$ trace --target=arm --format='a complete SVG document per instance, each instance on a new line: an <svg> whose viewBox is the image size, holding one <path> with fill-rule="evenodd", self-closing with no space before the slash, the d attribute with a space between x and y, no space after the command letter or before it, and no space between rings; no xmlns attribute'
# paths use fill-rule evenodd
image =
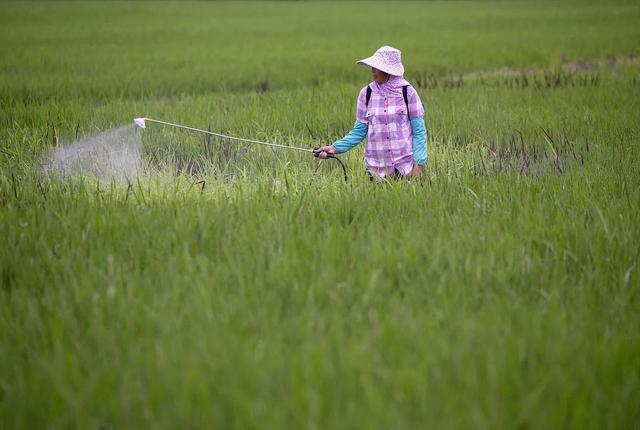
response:
<svg viewBox="0 0 640 430"><path fill-rule="evenodd" d="M425 165L427 161L427 132L424 120L424 106L417 92L413 87L408 87L408 102L410 121L412 129L413 159L414 164L413 175L417 177L421 176Z"/></svg>
<svg viewBox="0 0 640 430"><path fill-rule="evenodd" d="M424 120L422 117L411 119L411 123L413 138L413 154L414 164L421 166L425 166L427 159L427 132Z"/></svg>
<svg viewBox="0 0 640 430"><path fill-rule="evenodd" d="M315 156L322 159L327 158L327 154L343 153L348 151L357 145L367 136L368 128L368 123L366 117L366 85L359 93L356 105L356 120L353 128L346 136L330 145L314 149Z"/></svg>
<svg viewBox="0 0 640 430"><path fill-rule="evenodd" d="M336 148L337 153L342 153L346 152L350 150L357 145L366 137L368 130L368 124L358 121L356 121L353 128L346 136L339 140L335 142L332 146Z"/></svg>

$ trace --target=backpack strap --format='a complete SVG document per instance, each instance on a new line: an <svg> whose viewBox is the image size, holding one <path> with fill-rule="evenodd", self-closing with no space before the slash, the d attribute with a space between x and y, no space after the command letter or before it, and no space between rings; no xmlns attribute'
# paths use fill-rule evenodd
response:
<svg viewBox="0 0 640 430"><path fill-rule="evenodd" d="M365 105L367 108L371 97L372 90L370 86L368 85L367 84L366 97L366 103Z"/></svg>
<svg viewBox="0 0 640 430"><path fill-rule="evenodd" d="M406 85L402 87L403 96L407 110L407 114L409 118L410 121L411 117L410 119L409 109L408 94L408 85Z"/></svg>

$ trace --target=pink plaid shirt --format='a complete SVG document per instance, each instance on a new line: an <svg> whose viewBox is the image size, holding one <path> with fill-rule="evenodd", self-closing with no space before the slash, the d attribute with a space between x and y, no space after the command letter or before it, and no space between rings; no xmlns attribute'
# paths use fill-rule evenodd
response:
<svg viewBox="0 0 640 430"><path fill-rule="evenodd" d="M408 86L407 91L409 110L409 117L407 113L407 107L402 95L392 97L383 95L377 92L373 91L367 108L366 103L366 97L367 87L365 86L359 93L357 104L356 120L368 125L368 133L364 160L365 168L380 176L393 173L397 170L404 175L410 174L413 167L413 138L411 124L409 118L418 118L424 116L424 109L418 94L412 86Z"/></svg>

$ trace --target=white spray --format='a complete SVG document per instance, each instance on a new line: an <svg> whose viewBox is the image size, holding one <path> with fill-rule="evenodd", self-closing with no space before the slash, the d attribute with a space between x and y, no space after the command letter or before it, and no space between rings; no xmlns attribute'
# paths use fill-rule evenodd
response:
<svg viewBox="0 0 640 430"><path fill-rule="evenodd" d="M141 129L135 125L131 124L94 135L86 136L70 143L56 148L45 160L43 164L44 171L49 174L58 175L62 177L76 177L80 176L106 180L113 178L118 181L133 178L142 171L142 152Z"/></svg>

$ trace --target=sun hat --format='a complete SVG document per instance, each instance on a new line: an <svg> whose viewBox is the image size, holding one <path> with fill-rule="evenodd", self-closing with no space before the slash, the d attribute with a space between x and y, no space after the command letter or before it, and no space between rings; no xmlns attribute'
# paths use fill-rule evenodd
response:
<svg viewBox="0 0 640 430"><path fill-rule="evenodd" d="M398 76L404 76L404 68L401 62L401 51L389 46L382 46L370 57L357 61L356 64L373 67L391 75Z"/></svg>

